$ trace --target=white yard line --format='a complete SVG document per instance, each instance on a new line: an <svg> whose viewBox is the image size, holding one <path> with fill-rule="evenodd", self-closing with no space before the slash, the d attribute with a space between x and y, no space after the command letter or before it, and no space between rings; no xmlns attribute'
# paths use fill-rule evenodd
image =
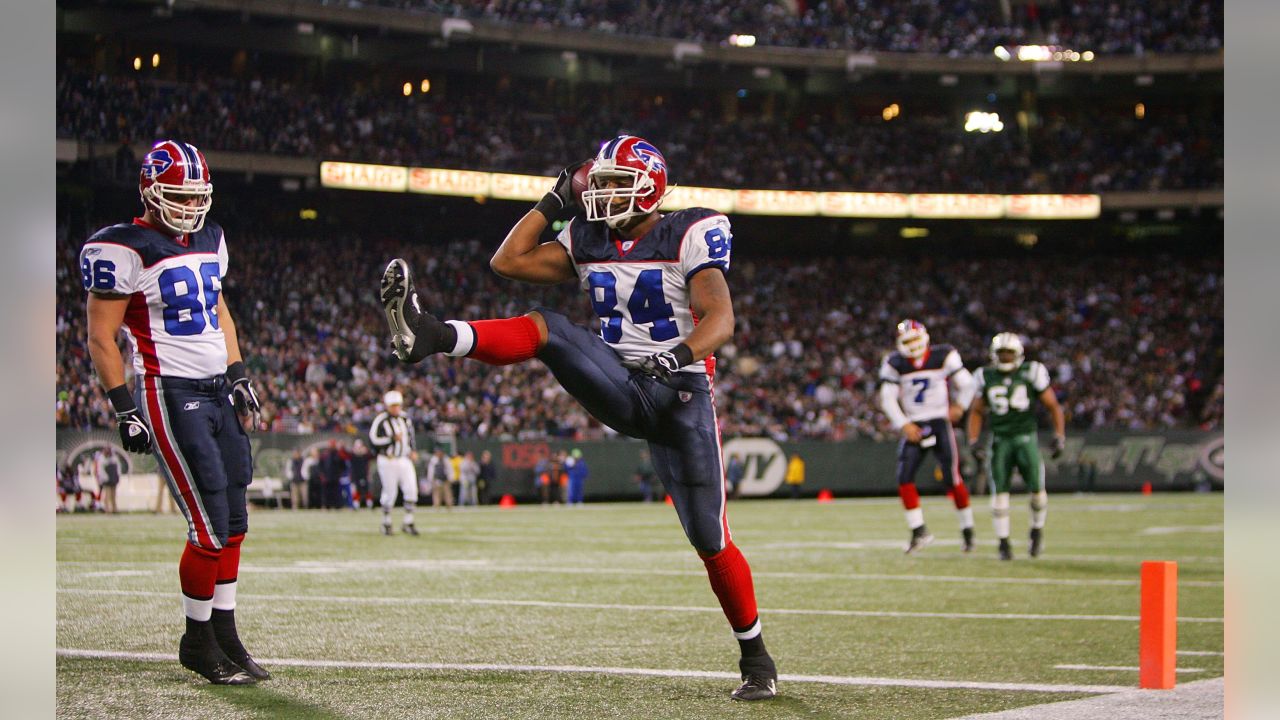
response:
<svg viewBox="0 0 1280 720"><path fill-rule="evenodd" d="M1137 666L1102 666L1082 664L1063 664L1054 666L1055 669L1064 670L1097 671L1126 671L1137 672L1141 669ZM1177 668L1175 672L1180 673L1199 673L1206 671L1200 668Z"/></svg>
<svg viewBox="0 0 1280 720"><path fill-rule="evenodd" d="M1220 657L1224 656L1224 652L1218 651L1205 651L1183 650L1177 650L1176 655L1191 656Z"/></svg>
<svg viewBox="0 0 1280 720"><path fill-rule="evenodd" d="M250 573L285 573L324 574L393 569L411 569L452 572L517 573L606 575L693 577L705 577L704 569L688 570L626 568L604 568L573 566L495 566L483 561L384 560L378 561L363 560L359 561L305 561L287 565L242 565L240 571ZM876 573L782 572L755 571L752 575L757 578L812 580L870 580L975 584L1066 586L1139 586L1138 580L1114 579L964 576ZM96 567L107 565L138 565L171 568L174 563L120 561L110 562L61 561L58 565L85 565ZM1223 581L1194 581L1180 580L1179 588L1223 588Z"/></svg>
<svg viewBox="0 0 1280 720"><path fill-rule="evenodd" d="M1101 695L1086 699L1035 705L1011 710L967 715L956 720L1095 720L1100 717L1109 720L1150 720L1155 717L1164 720L1221 720L1224 716L1225 680L1221 677L1178 685L1172 690L1147 690L1131 689L1127 692Z"/></svg>
<svg viewBox="0 0 1280 720"><path fill-rule="evenodd" d="M326 595L291 595L238 593L239 600L285 601L290 602L324 602L345 604L398 605L432 605L526 607L573 609L618 610L633 612L671 612L722 613L721 608L708 606L676 606L633 604L591 603L508 599L336 596ZM1038 620L1139 622L1139 616L1121 615L1085 615L1017 613L962 613L813 609L760 608L762 614L814 616L951 619L980 620ZM79 588L59 588L58 593L66 594L176 598L177 594L166 592ZM1223 618L1191 617L1178 617L1177 621L1185 623L1223 623Z"/></svg>
<svg viewBox="0 0 1280 720"><path fill-rule="evenodd" d="M282 666L353 669L486 672L523 672L597 674L614 675L671 677L739 681L739 673L718 671L592 666L465 663L386 662L285 658L257 658L265 666ZM1053 693L1115 693L1130 690L1127 686L1060 684L1018 683L820 675L799 675L781 674L779 683L793 682L851 686L887 686L944 689L958 689ZM153 662L176 662L176 654L127 652L106 650L57 648L57 656L68 657Z"/></svg>

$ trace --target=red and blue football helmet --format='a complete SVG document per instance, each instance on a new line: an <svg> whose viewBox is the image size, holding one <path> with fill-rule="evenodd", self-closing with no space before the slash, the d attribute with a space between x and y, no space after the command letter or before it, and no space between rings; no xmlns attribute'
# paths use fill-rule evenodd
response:
<svg viewBox="0 0 1280 720"><path fill-rule="evenodd" d="M913 319L905 319L897 325L896 334L896 347L903 356L915 360L924 356L929 346L929 337L926 327L921 323Z"/></svg>
<svg viewBox="0 0 1280 720"><path fill-rule="evenodd" d="M602 220L615 229L628 218L649 214L657 210L667 192L667 164L659 150L645 139L634 136L625 135L614 138L602 145L588 174L587 189L581 194L588 221Z"/></svg>
<svg viewBox="0 0 1280 720"><path fill-rule="evenodd" d="M203 154L193 145L172 140L161 140L154 145L142 161L139 180L139 189L143 204L165 228L179 235L196 232L202 228L207 214L212 204L212 187L208 166Z"/></svg>

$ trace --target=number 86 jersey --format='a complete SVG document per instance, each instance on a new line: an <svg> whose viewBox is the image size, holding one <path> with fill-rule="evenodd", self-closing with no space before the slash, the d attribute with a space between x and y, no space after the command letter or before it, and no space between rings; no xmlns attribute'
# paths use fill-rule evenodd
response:
<svg viewBox="0 0 1280 720"><path fill-rule="evenodd" d="M631 241L612 232L604 222L587 222L581 217L574 218L560 233L556 240L564 246L599 319L599 336L625 359L638 358L669 349L688 337L697 321L691 307L689 281L699 270L717 268L726 273L730 263L732 237L729 220L721 213L704 208L690 208L664 215L647 233ZM701 360L682 368L682 372L705 373L705 362Z"/></svg>
<svg viewBox="0 0 1280 720"><path fill-rule="evenodd" d="M136 219L133 224L118 224L101 229L86 242L80 253L81 278L85 291L129 297L123 324L133 352L136 375L161 375L169 377L208 378L226 372L227 350L216 310L229 259L222 227L209 221L201 230L176 239Z"/></svg>

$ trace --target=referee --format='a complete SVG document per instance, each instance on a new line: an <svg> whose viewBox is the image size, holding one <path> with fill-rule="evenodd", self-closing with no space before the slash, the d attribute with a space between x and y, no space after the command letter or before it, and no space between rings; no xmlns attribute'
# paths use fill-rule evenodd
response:
<svg viewBox="0 0 1280 720"><path fill-rule="evenodd" d="M416 537L419 533L414 525L413 514L418 497L418 489L414 464L418 455L414 448L414 429L411 421L403 413L403 396L398 390L390 390L382 398L387 409L375 417L370 428L369 437L377 453L377 469L381 483L381 504L383 512L382 530L384 535L392 535L391 512L396 500L397 488L403 492L404 514L403 531Z"/></svg>

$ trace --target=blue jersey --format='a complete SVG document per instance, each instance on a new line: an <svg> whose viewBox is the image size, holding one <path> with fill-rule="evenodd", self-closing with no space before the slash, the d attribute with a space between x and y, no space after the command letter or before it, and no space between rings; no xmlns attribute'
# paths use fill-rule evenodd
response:
<svg viewBox="0 0 1280 720"><path fill-rule="evenodd" d="M583 217L574 218L556 238L564 246L600 321L600 337L625 359L636 358L667 350L688 337L697 321L691 307L689 280L698 272L712 267L727 272L730 262L732 235L729 220L721 213L704 208L689 208L664 215L646 234L634 240L623 239L602 222L587 223ZM683 368L682 372L705 373L706 363L701 360Z"/></svg>
<svg viewBox="0 0 1280 720"><path fill-rule="evenodd" d="M104 227L87 240L80 253L83 286L86 291L130 297L123 324L133 352L136 376L155 375L189 378L206 378L223 374L227 364L227 351L216 308L229 261L222 227L209 221L197 232L176 239L139 221Z"/></svg>

